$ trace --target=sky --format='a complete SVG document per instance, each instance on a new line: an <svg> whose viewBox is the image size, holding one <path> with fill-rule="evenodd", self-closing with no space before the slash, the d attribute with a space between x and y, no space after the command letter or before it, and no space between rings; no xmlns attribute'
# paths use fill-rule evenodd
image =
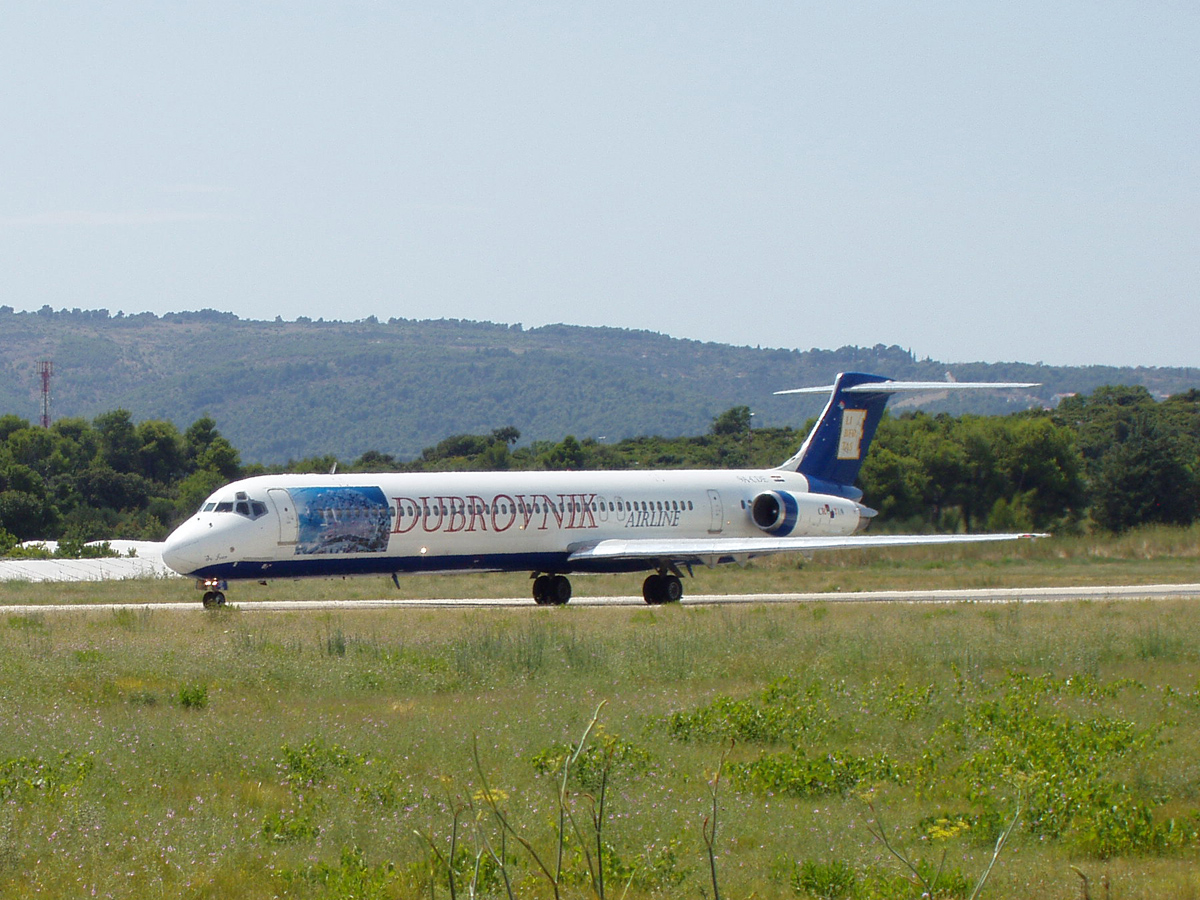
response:
<svg viewBox="0 0 1200 900"><path fill-rule="evenodd" d="M210 307L254 319L456 318L511 323L605 325L739 345L806 349L893 344L939 360L1200 367L1200 7L1190 2L743 2L316 2L69 2L13 0L0 9L0 306L158 313Z"/></svg>

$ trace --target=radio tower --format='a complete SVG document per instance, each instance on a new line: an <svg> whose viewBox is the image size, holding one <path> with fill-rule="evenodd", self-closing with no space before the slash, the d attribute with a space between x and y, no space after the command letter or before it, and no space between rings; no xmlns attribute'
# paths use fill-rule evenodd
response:
<svg viewBox="0 0 1200 900"><path fill-rule="evenodd" d="M38 363L38 368L41 381L41 389L42 409L41 424L43 428L49 428L51 424L50 403L51 396L50 389L51 377L53 373L53 361L45 360Z"/></svg>

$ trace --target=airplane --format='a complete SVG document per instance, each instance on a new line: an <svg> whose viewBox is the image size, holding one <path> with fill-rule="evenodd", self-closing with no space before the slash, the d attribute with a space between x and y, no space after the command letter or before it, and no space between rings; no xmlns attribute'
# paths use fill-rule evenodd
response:
<svg viewBox="0 0 1200 900"><path fill-rule="evenodd" d="M862 535L876 512L861 503L863 492L853 485L889 399L897 393L1037 387L1027 383L904 382L866 373L839 373L833 385L776 393L831 393L824 410L796 454L775 468L736 470L650 470L264 475L233 482L209 496L198 512L167 537L161 558L175 572L195 578L206 608L224 606L229 581L310 577L390 575L398 587L400 574L475 571L530 571L534 601L540 605L563 605L572 597L571 573L650 571L642 586L647 604L677 603L683 595L682 571L782 552L1011 540L1035 535L1013 534Z"/></svg>

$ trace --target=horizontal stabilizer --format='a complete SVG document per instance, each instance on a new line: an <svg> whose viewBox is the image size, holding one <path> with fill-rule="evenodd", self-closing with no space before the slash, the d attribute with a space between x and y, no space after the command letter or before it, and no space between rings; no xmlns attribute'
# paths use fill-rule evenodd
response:
<svg viewBox="0 0 1200 900"><path fill-rule="evenodd" d="M843 387L842 390L848 393L890 393L913 392L931 392L949 390L1018 389L1039 387L1041 383L960 382L922 382L882 381ZM776 395L814 393L827 394L834 390L835 385L775 391Z"/></svg>
<svg viewBox="0 0 1200 900"><path fill-rule="evenodd" d="M798 452L778 469L798 472L806 477L812 490L857 499L862 494L854 485L865 455L890 399L897 393L927 394L935 395L954 390L987 390L1038 387L1034 383L898 381L874 374L851 372L839 374L833 385L777 391L776 394L829 393L829 399L821 416Z"/></svg>

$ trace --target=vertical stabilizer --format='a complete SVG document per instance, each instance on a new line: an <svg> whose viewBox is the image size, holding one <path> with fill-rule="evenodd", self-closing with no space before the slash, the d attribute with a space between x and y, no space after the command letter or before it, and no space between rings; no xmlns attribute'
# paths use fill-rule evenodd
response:
<svg viewBox="0 0 1200 900"><path fill-rule="evenodd" d="M839 374L832 386L779 391L778 394L831 392L829 401L816 424L797 453L778 468L798 472L808 478L810 490L858 499L863 495L854 485L889 398L896 393L934 393L1004 389L1025 389L1039 387L1036 383L966 382L902 382L871 374L849 372Z"/></svg>
<svg viewBox="0 0 1200 900"><path fill-rule="evenodd" d="M858 498L862 492L853 486L891 394L887 391L870 391L869 385L890 381L886 377L872 374L849 372L837 375L827 404L816 424L797 453L778 468L799 472L808 478L811 490ZM802 389L809 392L827 390L828 388ZM857 391L852 392L847 389L862 385Z"/></svg>

